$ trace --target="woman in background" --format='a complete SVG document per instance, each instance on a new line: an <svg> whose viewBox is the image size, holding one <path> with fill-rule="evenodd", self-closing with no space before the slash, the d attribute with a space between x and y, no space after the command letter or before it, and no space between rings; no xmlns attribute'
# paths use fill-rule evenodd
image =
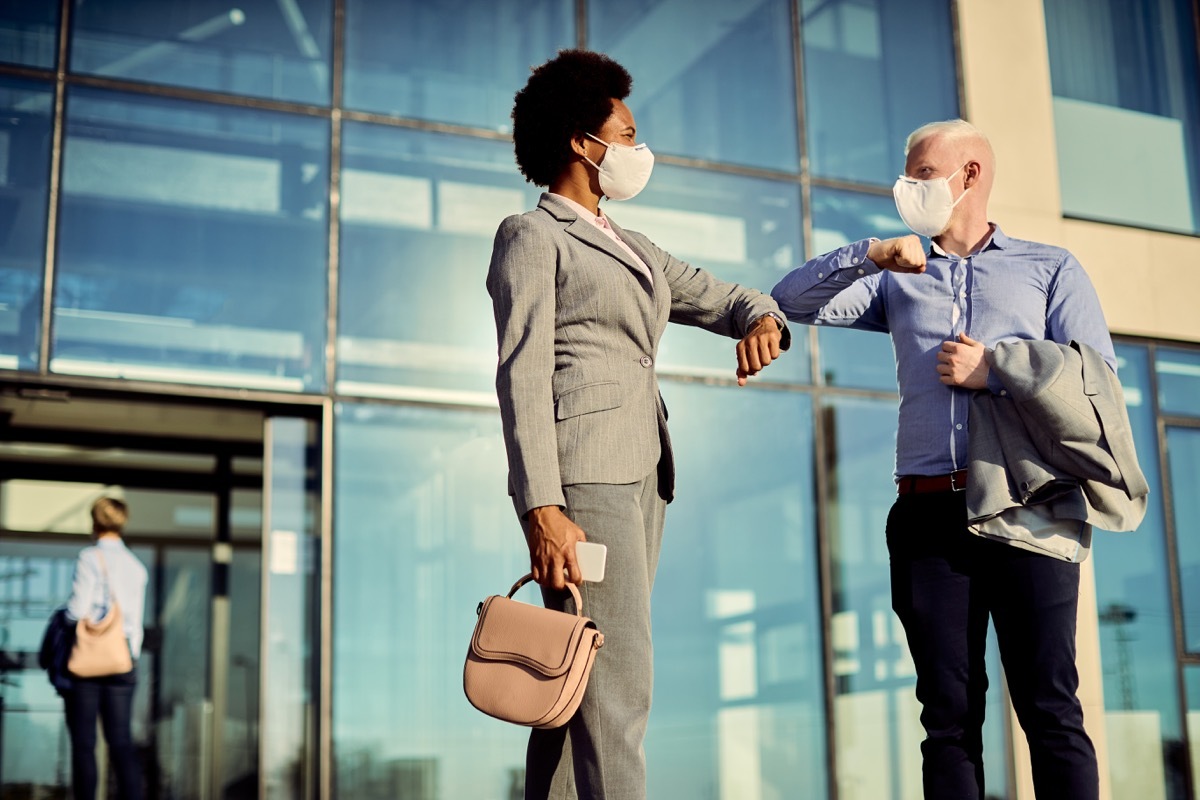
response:
<svg viewBox="0 0 1200 800"><path fill-rule="evenodd" d="M71 677L71 688L63 693L72 749L72 780L75 800L94 800L97 787L97 768L95 756L97 719L101 720L122 800L142 800L142 779L132 738L131 717L136 678L136 665L143 639L142 625L147 573L143 563L124 545L123 532L129 516L126 504L117 498L100 497L91 508L94 544L80 552L75 566L72 593L67 606L67 616L72 623L82 619L101 620L111 611L114 599L121 611L125 636L133 661L133 668L128 673L92 678Z"/></svg>

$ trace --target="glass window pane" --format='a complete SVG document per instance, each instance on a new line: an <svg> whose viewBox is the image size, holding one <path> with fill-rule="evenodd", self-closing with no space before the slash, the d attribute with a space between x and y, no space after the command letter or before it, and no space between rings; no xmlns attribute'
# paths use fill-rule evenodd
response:
<svg viewBox="0 0 1200 800"><path fill-rule="evenodd" d="M814 187L812 192L813 214L813 253L824 253L854 241L869 237L888 238L911 233L899 219L892 198ZM896 367L890 338L873 332L823 326L818 328L821 378L826 385L896 391Z"/></svg>
<svg viewBox="0 0 1200 800"><path fill-rule="evenodd" d="M24 2L6 2L0 5L0 61L44 68L53 68L56 61L60 3L47 0L36 1L28 0Z"/></svg>
<svg viewBox="0 0 1200 800"><path fill-rule="evenodd" d="M1195 489L1200 483L1200 429L1169 426L1166 430L1168 465L1172 489L1172 509L1178 554L1184 625L1185 648L1190 652L1200 651L1200 542L1194 534L1200 527L1200 496Z"/></svg>
<svg viewBox="0 0 1200 800"><path fill-rule="evenodd" d="M769 293L774 284L803 257L799 188L795 183L717 173L663 164L656 167L650 185L632 201L604 205L619 226L642 233L676 257L711 272L715 277ZM668 327L660 346L658 364L659 372L734 380L736 368L735 340L673 323ZM793 326L792 348L762 373L758 379L771 382L810 383L807 337L802 326Z"/></svg>
<svg viewBox="0 0 1200 800"><path fill-rule="evenodd" d="M486 595L504 593L528 568L528 553L505 488L507 470L498 414L340 404L337 417L333 608L333 739L337 797L350 800L396 797L490 798L521 797L527 730L489 720L465 702L460 678L477 605ZM524 588L517 598L537 603L535 590Z"/></svg>
<svg viewBox="0 0 1200 800"><path fill-rule="evenodd" d="M45 248L53 88L48 85L8 78L0 78L0 369L36 369L38 356Z"/></svg>
<svg viewBox="0 0 1200 800"><path fill-rule="evenodd" d="M635 115L640 137L659 152L794 172L798 170L791 6L787 0L617 0L588 4L588 46L608 54L628 69L634 78L633 92L628 102Z"/></svg>
<svg viewBox="0 0 1200 800"><path fill-rule="evenodd" d="M921 741L926 737L920 722L921 707L915 696L915 671L902 624L892 611L889 560L885 536L887 517L896 496L892 475L897 421L897 402L834 397L822 410L827 431L831 432L829 495L827 501L832 569L833 617L831 623L839 779L841 797L898 799L921 796ZM1004 720L1007 715L994 631L989 631L987 671L993 688L988 695L984 732L988 796L1005 797L1008 772Z"/></svg>
<svg viewBox="0 0 1200 800"><path fill-rule="evenodd" d="M485 279L496 229L504 217L534 208L540 191L524 182L513 166L511 144L348 122L345 127L342 184L338 392L357 394L413 394L395 387L434 387L491 405L495 400L496 333Z"/></svg>
<svg viewBox="0 0 1200 800"><path fill-rule="evenodd" d="M1200 351L1161 347L1157 349L1155 366L1157 375L1160 408L1163 413L1177 415L1200 416Z"/></svg>
<svg viewBox="0 0 1200 800"><path fill-rule="evenodd" d="M1093 553L1104 687L1105 723L1109 747L1108 769L1114 797L1183 797L1183 765L1179 763L1180 715L1163 512L1160 475L1148 353L1145 347L1116 343L1120 377L1140 463L1151 489L1146 515L1137 533L1094 532ZM1146 741L1153 744L1148 758L1145 749Z"/></svg>
<svg viewBox="0 0 1200 800"><path fill-rule="evenodd" d="M1200 110L1200 64L1197 59L1196 10L1191 0L1046 0L1045 6L1063 212L1067 215L1189 233L1200 232ZM1138 164L1138 169L1117 183L1110 180L1113 152ZM1094 135L1095 130L1105 130L1103 138Z"/></svg>
<svg viewBox="0 0 1200 800"><path fill-rule="evenodd" d="M510 114L515 93L529 77L529 69L575 43L574 0L469 0L453 3L435 3L419 0L347 0L344 98L347 108L510 131Z"/></svg>
<svg viewBox="0 0 1200 800"><path fill-rule="evenodd" d="M95 75L309 103L328 104L330 96L329 67L332 12L332 0L283 0L236 5L222 0L172 0L168 2L141 1L131 5L127 0L92 0L74 5L71 70Z"/></svg>
<svg viewBox="0 0 1200 800"><path fill-rule="evenodd" d="M670 413L677 468L677 499L667 511L663 550L654 591L655 690L647 738L648 798L819 798L827 795L818 567L816 562L812 408L808 394L730 388L664 381L662 391ZM734 470L712 468L734 460Z"/></svg>
<svg viewBox="0 0 1200 800"><path fill-rule="evenodd" d="M891 185L904 166L903 145L908 133L926 122L958 117L956 69L951 21L951 4L942 0L911 0L901 3L884 0L801 0L808 154L815 176L887 185Z"/></svg>
<svg viewBox="0 0 1200 800"><path fill-rule="evenodd" d="M328 125L320 120L259 111L78 89L68 96L55 306L53 372L295 390L322 388L325 319L328 180Z"/></svg>

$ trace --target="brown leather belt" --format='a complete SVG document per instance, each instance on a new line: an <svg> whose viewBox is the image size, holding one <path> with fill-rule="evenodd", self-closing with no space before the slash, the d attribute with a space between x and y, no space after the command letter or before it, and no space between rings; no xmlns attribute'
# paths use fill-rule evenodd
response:
<svg viewBox="0 0 1200 800"><path fill-rule="evenodd" d="M948 474L933 476L900 476L897 486L898 494L903 495L913 493L928 493L962 491L967 487L968 473L965 468Z"/></svg>

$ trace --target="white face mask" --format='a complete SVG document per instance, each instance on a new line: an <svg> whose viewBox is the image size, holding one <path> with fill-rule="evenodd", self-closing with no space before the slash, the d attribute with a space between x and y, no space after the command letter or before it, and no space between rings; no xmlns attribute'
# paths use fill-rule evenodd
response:
<svg viewBox="0 0 1200 800"><path fill-rule="evenodd" d="M894 200L901 219L913 232L926 237L933 237L942 234L948 227L953 210L969 189L964 190L957 200L953 199L948 180L964 168L960 167L948 176L926 180L917 180L900 175L893 187Z"/></svg>
<svg viewBox="0 0 1200 800"><path fill-rule="evenodd" d="M586 135L608 148L601 164L597 165L585 156L584 160L597 169L600 187L605 196L613 200L627 200L637 195L646 185L650 177L654 163L654 156L645 143L631 146L614 143L606 143L588 132Z"/></svg>

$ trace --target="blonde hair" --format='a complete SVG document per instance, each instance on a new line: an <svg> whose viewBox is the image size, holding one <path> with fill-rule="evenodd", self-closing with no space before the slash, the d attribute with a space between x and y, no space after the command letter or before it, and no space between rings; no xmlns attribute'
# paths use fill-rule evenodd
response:
<svg viewBox="0 0 1200 800"><path fill-rule="evenodd" d="M943 135L952 140L976 139L982 142L990 154L994 155L991 145L986 135L972 124L962 119L954 119L928 123L914 130L907 138L904 151L906 157L913 148L922 141L936 135Z"/></svg>
<svg viewBox="0 0 1200 800"><path fill-rule="evenodd" d="M93 531L97 533L108 532L122 533L129 517L128 505L121 500L110 497L101 497L94 502L91 508L91 514L93 522Z"/></svg>

